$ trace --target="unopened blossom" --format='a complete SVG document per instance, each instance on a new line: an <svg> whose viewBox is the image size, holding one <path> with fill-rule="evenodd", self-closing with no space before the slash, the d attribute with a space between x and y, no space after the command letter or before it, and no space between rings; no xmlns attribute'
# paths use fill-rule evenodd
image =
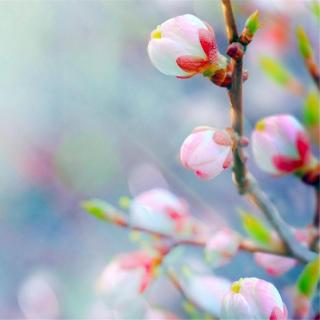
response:
<svg viewBox="0 0 320 320"><path fill-rule="evenodd" d="M222 302L220 317L221 320L227 319L238 320L248 319L253 320L287 320L287 310L277 289L269 282L256 278L244 278L237 281L232 284L230 292L225 295Z"/></svg>
<svg viewBox="0 0 320 320"><path fill-rule="evenodd" d="M190 273L186 275L182 274L179 275L182 287L188 299L193 302L202 309L211 314L218 316L220 311L221 305L222 300L224 296L228 291L231 285L231 283L228 279L221 277L216 276L212 274L206 274L194 272L190 271Z"/></svg>
<svg viewBox="0 0 320 320"><path fill-rule="evenodd" d="M137 251L120 255L112 260L105 268L98 282L97 287L99 292L112 295L114 292L117 296L117 291L125 286L126 290L136 294L144 292L156 274L157 267L160 261L158 255L152 255L147 252L141 251Z"/></svg>
<svg viewBox="0 0 320 320"><path fill-rule="evenodd" d="M208 260L212 265L216 267L220 267L230 261L237 252L238 251L240 239L237 233L232 230L228 228L223 228L212 235L212 236L209 240L206 245L206 256Z"/></svg>
<svg viewBox="0 0 320 320"><path fill-rule="evenodd" d="M287 257L283 257L276 255L265 253L261 253L259 252L254 254L254 258L256 263L261 267L264 268L267 273L273 276L280 276L288 271L294 267L297 263L295 259Z"/></svg>
<svg viewBox="0 0 320 320"><path fill-rule="evenodd" d="M193 133L186 138L183 143L180 150L180 158L184 167L193 171L199 178L206 179L212 179L226 169L232 164L232 143L231 139L226 131L207 127L199 127L194 130Z"/></svg>
<svg viewBox="0 0 320 320"><path fill-rule="evenodd" d="M226 58L219 53L213 29L207 24L198 18L190 14L187 14L167 20L156 28L151 34L151 38L148 45L148 53L151 61L158 70L167 75L171 75L180 78L189 78L198 73L205 73L205 75L212 75L218 70L226 68Z"/></svg>
<svg viewBox="0 0 320 320"><path fill-rule="evenodd" d="M264 118L257 123L252 135L252 144L253 152L257 165L263 170L269 173L279 175L302 172L308 168L312 163L311 146L307 135L303 127L293 116L285 114L281 114Z"/></svg>
<svg viewBox="0 0 320 320"><path fill-rule="evenodd" d="M195 232L200 228L201 224L196 222L189 212L188 204L184 200L177 197L166 189L155 188L144 192L137 196L132 202L130 208L130 225L137 227L141 227L150 231L177 236L190 234Z"/></svg>
<svg viewBox="0 0 320 320"><path fill-rule="evenodd" d="M20 287L18 293L18 303L21 310L24 316L28 319L56 319L60 317L60 306L57 293L55 291L55 282L53 277L49 274L45 272L39 271L27 277Z"/></svg>

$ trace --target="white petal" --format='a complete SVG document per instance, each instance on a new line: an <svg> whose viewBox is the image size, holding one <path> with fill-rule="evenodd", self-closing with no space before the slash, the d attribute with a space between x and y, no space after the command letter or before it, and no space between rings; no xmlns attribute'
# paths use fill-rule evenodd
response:
<svg viewBox="0 0 320 320"><path fill-rule="evenodd" d="M254 319L249 306L246 301L241 294L233 293L229 293L223 298L222 303L222 305L220 315L220 320L235 320Z"/></svg>
<svg viewBox="0 0 320 320"><path fill-rule="evenodd" d="M275 174L280 173L273 164L272 160L273 156L278 155L278 149L275 144L274 139L271 139L266 133L255 130L252 134L252 149L256 164L260 168L268 173Z"/></svg>
<svg viewBox="0 0 320 320"><path fill-rule="evenodd" d="M206 25L199 19L193 15L187 14L188 15L179 16L166 21L160 27L161 32L163 37L170 39L178 43L185 49L187 55L190 55L199 57L206 58L206 56L201 46L199 38L199 29L207 29Z"/></svg>
<svg viewBox="0 0 320 320"><path fill-rule="evenodd" d="M184 49L175 42L169 39L165 38L160 39L153 39L149 41L148 48L148 53L151 61L158 70L163 73L167 75L180 76L185 76L189 74L185 72L177 65L176 60L179 56L188 54Z"/></svg>

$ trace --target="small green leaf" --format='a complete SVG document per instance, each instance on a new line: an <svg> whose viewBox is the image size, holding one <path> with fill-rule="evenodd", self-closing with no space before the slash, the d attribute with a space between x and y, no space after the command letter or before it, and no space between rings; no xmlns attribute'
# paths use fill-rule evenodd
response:
<svg viewBox="0 0 320 320"><path fill-rule="evenodd" d="M309 298L311 298L314 293L315 290L318 282L320 278L320 256L313 261L307 264L303 271L302 272L299 277L296 285L299 293L303 294Z"/></svg>
<svg viewBox="0 0 320 320"><path fill-rule="evenodd" d="M124 218L122 213L117 209L108 203L104 201L97 199L93 199L91 200L85 201L81 203L82 208L90 214L99 219L102 220L110 222L114 222L117 220L122 219Z"/></svg>
<svg viewBox="0 0 320 320"><path fill-rule="evenodd" d="M319 95L316 91L312 91L311 93L310 91L304 103L303 110L303 120L306 126L308 127L312 126L317 125L320 123L320 99Z"/></svg>
<svg viewBox="0 0 320 320"><path fill-rule="evenodd" d="M249 31L250 34L253 35L254 35L259 28L260 26L259 17L259 13L257 9L254 13L252 13L246 21L245 26Z"/></svg>
<svg viewBox="0 0 320 320"><path fill-rule="evenodd" d="M316 17L320 18L320 2L316 0L314 0L311 5L311 10Z"/></svg>
<svg viewBox="0 0 320 320"><path fill-rule="evenodd" d="M267 75L278 84L285 85L289 83L293 76L290 73L283 65L276 61L272 58L263 56L265 57L260 57L260 62L262 69L265 73Z"/></svg>
<svg viewBox="0 0 320 320"><path fill-rule="evenodd" d="M267 226L266 226L256 217L250 213L242 210L240 210L241 219L243 226L245 230L251 238L264 245L266 245L270 244L272 239L271 238L270 232Z"/></svg>
<svg viewBox="0 0 320 320"><path fill-rule="evenodd" d="M306 59L313 56L313 50L309 39L302 26L298 26L296 30L296 36L299 50L301 55Z"/></svg>

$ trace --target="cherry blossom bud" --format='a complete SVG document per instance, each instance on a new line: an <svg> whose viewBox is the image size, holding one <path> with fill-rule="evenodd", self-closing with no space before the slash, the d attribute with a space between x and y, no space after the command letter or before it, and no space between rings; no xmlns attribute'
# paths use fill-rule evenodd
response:
<svg viewBox="0 0 320 320"><path fill-rule="evenodd" d="M219 53L213 29L207 24L191 14L187 14L167 20L155 29L151 34L151 39L148 45L148 53L151 61L158 70L165 74L175 76L179 78L189 78L198 73L203 73L207 76L213 75L218 70L226 67L226 58Z"/></svg>
<svg viewBox="0 0 320 320"><path fill-rule="evenodd" d="M277 289L269 282L256 278L243 278L238 281L233 283L231 287L231 291L224 296L222 303L220 318L222 320L226 319L235 320L239 319L264 320L287 320L287 310Z"/></svg>
<svg viewBox="0 0 320 320"><path fill-rule="evenodd" d="M182 199L178 198L167 190L158 188L160 189L154 189L144 192L136 197L132 202L130 208L130 223L132 226L145 228L151 231L163 233L165 234L178 236L187 235L197 230L197 222L193 218L189 212L187 203Z"/></svg>
<svg viewBox="0 0 320 320"><path fill-rule="evenodd" d="M46 272L38 271L27 278L22 284L19 289L18 294L18 303L26 319L58 319L60 316L60 307L57 293L55 290L55 281L53 277Z"/></svg>
<svg viewBox="0 0 320 320"><path fill-rule="evenodd" d="M270 116L259 121L252 135L252 144L253 152L257 165L263 170L272 174L282 175L291 173L304 172L312 163L311 147L308 137L301 124L291 115L282 114L280 115Z"/></svg>
<svg viewBox="0 0 320 320"><path fill-rule="evenodd" d="M230 261L237 252L238 251L240 239L237 233L227 228L225 228L220 230L212 236L209 240L206 245L206 255L208 262L209 262L216 267L220 267Z"/></svg>
<svg viewBox="0 0 320 320"><path fill-rule="evenodd" d="M207 127L199 127L194 130L192 134L185 139L180 150L180 158L184 167L193 171L199 178L206 179L212 179L232 164L232 142L230 137L226 131Z"/></svg>
<svg viewBox="0 0 320 320"><path fill-rule="evenodd" d="M237 42L233 42L228 46L227 51L228 56L236 60L238 60L242 58L244 54L244 48L242 44Z"/></svg>
<svg viewBox="0 0 320 320"><path fill-rule="evenodd" d="M131 291L136 294L144 292L156 274L156 269L160 262L160 256L156 255L152 255L143 251L137 251L120 255L114 259L111 263L107 265L100 278L97 285L99 292L109 295L119 294L118 290L124 286Z"/></svg>
<svg viewBox="0 0 320 320"><path fill-rule="evenodd" d="M257 264L258 265L265 269L267 273L273 276L279 276L285 273L295 266L298 263L295 259L287 257L283 257L276 255L265 253L260 253L260 252L254 254L254 258Z"/></svg>

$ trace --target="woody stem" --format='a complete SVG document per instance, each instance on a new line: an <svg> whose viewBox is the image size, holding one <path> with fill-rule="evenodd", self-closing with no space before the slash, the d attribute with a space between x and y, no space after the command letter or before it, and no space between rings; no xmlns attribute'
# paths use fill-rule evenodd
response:
<svg viewBox="0 0 320 320"><path fill-rule="evenodd" d="M261 210L277 232L281 238L285 247L287 254L292 256L301 261L306 263L312 260L316 257L315 253L302 246L295 238L290 229L281 217L278 210L261 189L252 175L248 171L245 161L245 155L242 147L237 140L233 152L234 163L233 168L234 180L240 194L244 195ZM231 85L228 91L231 107L231 117L232 127L237 137L240 138L243 136L243 114L242 89L243 57L231 60L234 65ZM233 12L230 0L221 0L229 43L239 42L239 37Z"/></svg>

